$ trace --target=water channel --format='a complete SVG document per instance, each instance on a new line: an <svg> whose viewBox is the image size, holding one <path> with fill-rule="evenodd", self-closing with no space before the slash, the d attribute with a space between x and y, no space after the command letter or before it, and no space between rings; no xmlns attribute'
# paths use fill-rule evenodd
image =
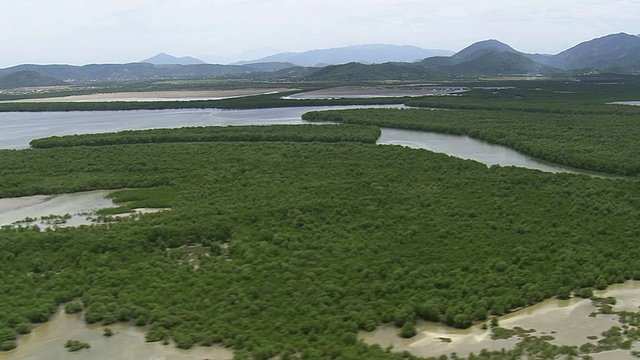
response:
<svg viewBox="0 0 640 360"><path fill-rule="evenodd" d="M304 107L240 110L198 109L158 110L63 112L21 112L0 113L0 149L17 149L28 148L31 140L42 137L145 129L196 126L272 125L277 124L301 124L307 122L301 119L301 115L308 111L355 108L364 106L344 106L340 107ZM491 144L464 136L452 135L419 131L383 128L378 144L399 145L446 153L452 156L478 161L487 165L516 166L551 172L580 173L594 175L593 173L549 163L517 152L505 147ZM376 107L402 107L397 105Z"/></svg>

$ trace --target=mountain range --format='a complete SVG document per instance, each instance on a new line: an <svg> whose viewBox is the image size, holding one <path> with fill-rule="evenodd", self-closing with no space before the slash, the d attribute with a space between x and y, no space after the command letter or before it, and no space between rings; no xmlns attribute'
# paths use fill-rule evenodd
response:
<svg viewBox="0 0 640 360"><path fill-rule="evenodd" d="M351 62L368 63L403 62L414 62L428 57L453 55L454 51L444 50L425 49L418 47L406 45L401 46L384 44L366 44L338 48L324 49L319 49L302 52L288 52L272 55L255 60L239 62L235 64L247 64L265 62L288 62L300 66L311 67L315 67L347 63Z"/></svg>
<svg viewBox="0 0 640 360"><path fill-rule="evenodd" d="M618 33L583 42L555 55L531 54L518 51L508 45L494 39L477 42L454 54L440 50L429 50L408 46L380 45L364 45L333 49L315 50L303 53L281 53L251 62L229 65L207 64L197 59L189 57L178 58L165 54L160 54L139 63L121 64L95 64L82 66L60 65L20 65L0 70L0 87L46 86L70 83L187 78L238 77L260 79L302 79L323 81L374 80L398 79L403 80L432 79L458 77L473 77L487 75L539 75L570 74L598 70L627 73L640 73L640 37L623 33ZM299 64L316 64L330 61L331 65L321 67L303 66ZM177 62L186 64L172 64Z"/></svg>
<svg viewBox="0 0 640 360"><path fill-rule="evenodd" d="M602 70L636 73L640 72L640 37L622 33L606 36L581 43L556 55L530 54L517 51L508 45L494 39L477 42L451 56L438 56L426 58L416 63L398 63L392 67L387 64L379 64L367 65L354 63L332 66L309 75L310 80L354 80L366 78L377 79L382 76L388 79L419 79L456 77L510 75L547 75ZM421 65L425 69L423 77L416 71L416 64Z"/></svg>

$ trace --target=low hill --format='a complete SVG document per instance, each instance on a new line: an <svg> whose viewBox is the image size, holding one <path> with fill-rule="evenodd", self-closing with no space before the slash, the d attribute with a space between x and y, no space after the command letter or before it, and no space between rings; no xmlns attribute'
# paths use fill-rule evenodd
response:
<svg viewBox="0 0 640 360"><path fill-rule="evenodd" d="M304 52L291 52L281 53L250 61L238 63L243 64L258 62L289 62L301 66L311 66L343 64L353 62L376 64L391 62L412 62L432 56L445 56L452 55L453 52L446 50L441 50L425 49L413 46L404 45L404 46L380 44L366 44L337 48L312 50Z"/></svg>
<svg viewBox="0 0 640 360"><path fill-rule="evenodd" d="M411 63L391 63L375 64L347 63L347 64L327 66L306 77L311 80L356 81L377 80L409 80L430 79L442 76L442 73L434 69Z"/></svg>
<svg viewBox="0 0 640 360"><path fill-rule="evenodd" d="M82 66L60 65L21 65L0 70L0 76L23 71L34 71L46 76L71 82L78 83L93 81L119 81L179 78L198 78L220 76L235 74L245 74L254 72L275 71L294 66L289 63L265 63L242 65L195 64L191 65L155 65L148 63L131 63L129 64L95 64Z"/></svg>
<svg viewBox="0 0 640 360"><path fill-rule="evenodd" d="M141 62L146 63L157 65L168 65L172 64L177 65L187 65L202 64L206 64L206 62L196 58L188 56L182 57L175 57L171 55L165 53L161 53L154 56L141 61Z"/></svg>
<svg viewBox="0 0 640 360"><path fill-rule="evenodd" d="M508 45L496 40L492 39L474 43L452 56L448 57L435 57L427 58L419 62L420 65L436 69L441 72L451 75L458 76L499 75L530 74L549 73L556 73L560 71L553 67L534 60L545 56L543 55L532 55L519 52Z"/></svg>
<svg viewBox="0 0 640 360"><path fill-rule="evenodd" d="M521 53L505 51L481 51L481 55L477 53L469 59L447 68L440 69L455 75L513 75L517 74L522 75L532 75L544 73L557 73L561 70L534 61Z"/></svg>
<svg viewBox="0 0 640 360"><path fill-rule="evenodd" d="M48 76L43 75L35 71L19 71L0 77L0 89L7 89L29 87L55 86L66 85L68 84L61 80Z"/></svg>
<svg viewBox="0 0 640 360"><path fill-rule="evenodd" d="M581 43L554 56L553 59L555 65L566 69L591 67L600 68L609 68L616 67L634 70L640 70L640 37L623 33L619 33L606 36Z"/></svg>
<svg viewBox="0 0 640 360"><path fill-rule="evenodd" d="M494 39L489 39L491 40L486 40L475 43L465 48L451 57L458 59L469 59L473 57L482 55L483 53L494 52L521 53L508 45L499 41Z"/></svg>

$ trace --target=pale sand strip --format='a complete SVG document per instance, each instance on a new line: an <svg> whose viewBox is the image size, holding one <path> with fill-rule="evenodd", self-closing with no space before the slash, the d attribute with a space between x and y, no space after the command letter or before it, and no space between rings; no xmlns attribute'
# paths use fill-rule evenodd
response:
<svg viewBox="0 0 640 360"><path fill-rule="evenodd" d="M25 99L9 101L4 102L92 102L115 101L169 101L176 100L180 101L195 100L220 99L232 97L237 97L281 92L293 90L286 88L277 88L255 89L247 89L223 90L191 91L168 91L146 92L101 93L86 95L80 95L61 97L41 98Z"/></svg>

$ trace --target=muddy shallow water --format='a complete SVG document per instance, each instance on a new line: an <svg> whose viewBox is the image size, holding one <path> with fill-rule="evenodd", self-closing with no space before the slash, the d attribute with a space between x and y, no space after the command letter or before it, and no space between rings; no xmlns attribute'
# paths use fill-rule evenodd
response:
<svg viewBox="0 0 640 360"><path fill-rule="evenodd" d="M233 358L233 350L218 346L208 347L197 347L187 350L180 350L172 344L166 345L159 343L145 343L144 328L138 328L128 324L113 324L108 326L115 334L110 337L104 337L103 332L105 327L98 325L86 325L78 314L70 315L65 313L61 310L48 322L37 327L29 334L19 337L18 348L10 352L0 353L0 360L65 360L71 358L81 360L114 359L125 360L198 360L204 359L215 360L225 360ZM68 352L63 345L69 340L77 340L89 343L91 347L74 353Z"/></svg>
<svg viewBox="0 0 640 360"><path fill-rule="evenodd" d="M606 315L600 314L594 317L588 316L597 309L589 299L572 298L568 300L549 299L533 306L522 309L498 318L499 326L510 329L517 327L536 330L530 335L537 336L545 335L554 337L549 342L558 345L579 346L588 342L597 343L591 337L603 338L601 333L615 326L620 326L616 315ZM377 344L384 348L392 346L395 351L407 351L419 356L433 356L448 355L454 352L462 356L467 356L471 353L479 353L482 349L497 350L514 348L520 339L516 337L496 340L491 340L491 330L482 329L482 323L467 329L457 329L438 323L420 321L417 325L418 335L410 339L399 338L399 329L390 324L382 325L372 332L361 332L358 338L370 345ZM614 310L640 311L640 281L630 281L625 283L611 286L604 291L598 291L594 294L600 297L614 296L617 301ZM603 359L634 359L629 350L615 350L597 354L594 358ZM638 348L637 343L632 349Z"/></svg>
<svg viewBox="0 0 640 360"><path fill-rule="evenodd" d="M52 215L57 217L61 217L67 214L71 216L62 223L54 225L60 227L87 225L92 223L92 219L95 219L95 215L92 215L96 210L105 208L116 207L112 200L106 197L112 191L104 190L81 192L77 193L56 195L38 195L34 196L0 199L0 226L11 225L28 217L38 220L31 222L25 222L20 224L24 226L36 225L42 229L54 226L53 221L48 221L40 218Z"/></svg>

